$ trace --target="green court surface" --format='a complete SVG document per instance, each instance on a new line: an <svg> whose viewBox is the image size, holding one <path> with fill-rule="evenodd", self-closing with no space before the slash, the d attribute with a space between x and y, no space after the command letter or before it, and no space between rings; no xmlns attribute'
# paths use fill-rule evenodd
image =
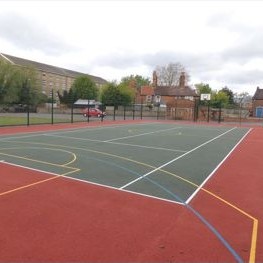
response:
<svg viewBox="0 0 263 263"><path fill-rule="evenodd" d="M90 127L60 131L28 133L10 136L0 136L0 159L13 164L61 175L75 179L136 193L175 202L186 203L190 201L199 188L213 173L248 132L248 128L220 126L211 126L183 125L168 123L154 123L115 125L99 127Z"/></svg>

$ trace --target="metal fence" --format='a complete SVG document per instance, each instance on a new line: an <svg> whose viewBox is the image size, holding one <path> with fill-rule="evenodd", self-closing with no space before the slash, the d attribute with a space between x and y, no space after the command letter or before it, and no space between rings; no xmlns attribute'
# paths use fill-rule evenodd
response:
<svg viewBox="0 0 263 263"><path fill-rule="evenodd" d="M21 105L11 105L13 106L0 105L0 126L21 125L48 124L64 123L87 122L110 120L136 120L141 119L185 121L204 122L233 123L237 125L245 125L249 124L256 125L263 125L263 118L252 117L249 110L241 107L229 108L213 108L208 106L196 105L191 108L183 108L175 107L171 108L141 104L134 104L126 106L119 105L111 106L105 106L101 105L101 108L106 111L106 115L104 118L92 117L84 117L83 113L81 108L68 107L54 104L48 104L37 108L32 108Z"/></svg>

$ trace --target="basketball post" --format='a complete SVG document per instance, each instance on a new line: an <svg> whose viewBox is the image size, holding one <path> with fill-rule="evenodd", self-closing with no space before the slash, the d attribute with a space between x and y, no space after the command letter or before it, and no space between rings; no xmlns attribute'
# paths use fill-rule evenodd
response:
<svg viewBox="0 0 263 263"><path fill-rule="evenodd" d="M161 97L160 95L155 95L155 102L157 106L157 121L159 118L159 113L160 109Z"/></svg>
<svg viewBox="0 0 263 263"><path fill-rule="evenodd" d="M211 94L207 93L208 94L201 94L201 98L200 96L201 101L205 101L207 104L207 122L209 122L210 118L210 104Z"/></svg>
<svg viewBox="0 0 263 263"><path fill-rule="evenodd" d="M207 102L207 106L208 108L207 113L208 111L207 118L207 122L209 122L210 116L210 104L208 99Z"/></svg>

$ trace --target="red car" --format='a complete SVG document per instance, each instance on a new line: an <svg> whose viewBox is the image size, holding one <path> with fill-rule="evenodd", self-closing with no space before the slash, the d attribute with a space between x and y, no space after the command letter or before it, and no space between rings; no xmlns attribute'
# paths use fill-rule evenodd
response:
<svg viewBox="0 0 263 263"><path fill-rule="evenodd" d="M99 118L104 117L107 115L105 114L107 113L103 112L97 108L87 108L83 109L83 116L88 117L97 117Z"/></svg>

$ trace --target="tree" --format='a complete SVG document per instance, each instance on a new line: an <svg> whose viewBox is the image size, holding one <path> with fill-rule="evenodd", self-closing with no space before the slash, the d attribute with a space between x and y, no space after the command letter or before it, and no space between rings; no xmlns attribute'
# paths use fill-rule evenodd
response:
<svg viewBox="0 0 263 263"><path fill-rule="evenodd" d="M124 85L117 85L116 83L112 82L107 84L102 88L101 95L101 102L105 105L112 106L125 105L129 105L131 102L133 98L133 94L131 89L130 89Z"/></svg>
<svg viewBox="0 0 263 263"><path fill-rule="evenodd" d="M210 84L198 83L200 84L195 84L197 94L199 95L204 94L212 94L212 88L208 85Z"/></svg>
<svg viewBox="0 0 263 263"><path fill-rule="evenodd" d="M234 94L232 90L231 90L226 86L219 91L222 91L223 92L228 96L229 100L229 104L234 104Z"/></svg>
<svg viewBox="0 0 263 263"><path fill-rule="evenodd" d="M229 99L228 95L224 92L223 91L220 91L216 92L212 92L211 101L210 103L212 107L216 107L217 108L222 107L226 107L229 103Z"/></svg>
<svg viewBox="0 0 263 263"><path fill-rule="evenodd" d="M120 92L121 101L120 105L127 105L132 104L130 103L134 100L135 96L135 90L131 89L129 85L128 87L125 83L120 83L118 86L118 88Z"/></svg>
<svg viewBox="0 0 263 263"><path fill-rule="evenodd" d="M130 82L134 82L135 87L138 89L142 86L145 86L150 84L150 79L139 75L132 75L124 77L121 80L120 84L123 85L129 86L132 83Z"/></svg>
<svg viewBox="0 0 263 263"><path fill-rule="evenodd" d="M38 85L36 80L37 78L37 72L35 68L29 67L25 68L19 68L20 72L20 83L19 85L20 87L18 91L18 99L15 103L24 104L29 104L33 106L35 106L43 102L44 98L44 97L41 91L41 87Z"/></svg>
<svg viewBox="0 0 263 263"><path fill-rule="evenodd" d="M72 85L72 92L74 95L74 99L86 99L90 100L93 99L97 99L98 95L98 89L96 86L95 82L92 81L89 77L85 76L81 76L76 78Z"/></svg>
<svg viewBox="0 0 263 263"><path fill-rule="evenodd" d="M239 106L242 106L243 103L246 103L251 102L252 98L252 96L247 92L243 92L239 93L235 93L234 96L234 103Z"/></svg>
<svg viewBox="0 0 263 263"><path fill-rule="evenodd" d="M13 100L17 100L18 98L18 89L20 81L20 77L18 69L12 65L0 59L0 103L4 103L8 104L13 102Z"/></svg>
<svg viewBox="0 0 263 263"><path fill-rule="evenodd" d="M119 101L119 96L120 98L118 87L116 83L112 82L103 86L101 92L101 100L102 104L110 106L118 105Z"/></svg>
<svg viewBox="0 0 263 263"><path fill-rule="evenodd" d="M211 94L213 93L212 88L208 85L210 84L198 83L200 84L195 84L196 91L199 96L201 96L201 94ZM207 102L203 101L200 100L199 104L201 105L205 105L206 103Z"/></svg>
<svg viewBox="0 0 263 263"><path fill-rule="evenodd" d="M0 59L0 103L7 104L27 104L36 105L40 102L42 98L42 94L40 88L37 84L36 79L37 74L35 68L25 67L21 67L14 65L12 65Z"/></svg>
<svg viewBox="0 0 263 263"><path fill-rule="evenodd" d="M182 73L183 72L185 73L186 79L186 83L189 81L190 77L187 73L183 65L178 62L176 63L169 63L168 65L164 66L157 66L155 70L157 75L158 83L156 83L160 86L174 86L179 84L179 80Z"/></svg>

